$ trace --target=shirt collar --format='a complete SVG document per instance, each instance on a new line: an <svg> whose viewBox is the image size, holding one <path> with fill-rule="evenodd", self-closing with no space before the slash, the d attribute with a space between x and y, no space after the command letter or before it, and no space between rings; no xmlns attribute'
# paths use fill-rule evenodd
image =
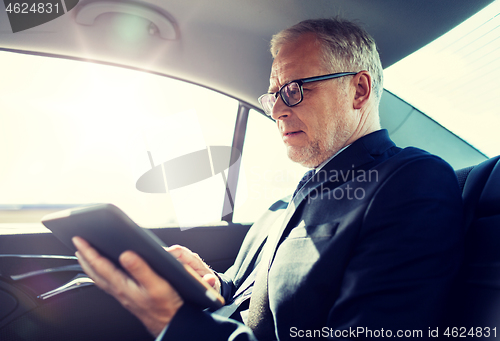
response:
<svg viewBox="0 0 500 341"><path fill-rule="evenodd" d="M315 174L319 171L330 161L351 145L349 144L341 149L331 157L329 158L313 170L315 170Z"/></svg>

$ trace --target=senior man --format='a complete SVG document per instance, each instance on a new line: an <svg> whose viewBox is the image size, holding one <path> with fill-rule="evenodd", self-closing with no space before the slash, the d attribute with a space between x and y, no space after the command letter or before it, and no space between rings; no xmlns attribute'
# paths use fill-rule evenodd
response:
<svg viewBox="0 0 500 341"><path fill-rule="evenodd" d="M306 20L273 36L271 51L274 58L271 71L269 92L259 98L265 112L275 120L290 159L312 169L288 200L278 202L249 230L234 264L225 274L215 274L197 255L182 247L172 247L169 251L182 262L191 266L226 298L227 305L214 313L199 310L186 304L166 281L156 275L142 259L131 252L122 253L121 261L128 274L122 273L81 239L75 238L80 263L96 284L111 294L140 319L153 335L166 340L285 340L300 337L329 338L333 339L395 337L427 338L439 323L445 304L446 294L459 267L463 234L461 199L455 174L449 165L437 157L415 148L400 149L390 140L386 131L380 129L378 107L382 91L382 68L374 41L365 31L353 23L338 19Z"/></svg>

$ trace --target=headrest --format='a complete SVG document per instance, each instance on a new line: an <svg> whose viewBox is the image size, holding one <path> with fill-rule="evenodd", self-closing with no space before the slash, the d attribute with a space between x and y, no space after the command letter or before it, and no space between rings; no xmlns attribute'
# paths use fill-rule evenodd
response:
<svg viewBox="0 0 500 341"><path fill-rule="evenodd" d="M466 226L470 224L474 218L487 216L496 214L500 214L500 156L496 156L475 166L468 175L464 185L463 192Z"/></svg>

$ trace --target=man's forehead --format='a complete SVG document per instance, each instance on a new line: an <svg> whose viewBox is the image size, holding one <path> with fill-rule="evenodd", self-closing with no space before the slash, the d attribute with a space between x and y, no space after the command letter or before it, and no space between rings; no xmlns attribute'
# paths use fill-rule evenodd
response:
<svg viewBox="0 0 500 341"><path fill-rule="evenodd" d="M270 76L270 88L274 87L278 87L294 79L290 79L290 78L293 73L290 71L291 67L288 65L281 63L277 63L276 60L273 63ZM290 70L287 73L287 69Z"/></svg>
<svg viewBox="0 0 500 341"><path fill-rule="evenodd" d="M289 82L297 79L315 76L322 74L323 70L323 65L319 46L315 42L315 37L305 36L287 44L283 45L272 64L270 79L270 91L277 91L279 87Z"/></svg>

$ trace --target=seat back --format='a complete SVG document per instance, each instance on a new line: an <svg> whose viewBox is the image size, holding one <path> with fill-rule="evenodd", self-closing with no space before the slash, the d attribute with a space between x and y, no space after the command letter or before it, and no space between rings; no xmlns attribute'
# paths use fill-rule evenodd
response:
<svg viewBox="0 0 500 341"><path fill-rule="evenodd" d="M457 176L463 187L463 192L465 223L467 230L465 244L465 256L463 266L451 306L453 315L450 327L466 327L469 332L471 327L490 328L496 328L496 338L500 341L500 160L500 155L478 165L457 171ZM491 334L488 340L496 339Z"/></svg>

